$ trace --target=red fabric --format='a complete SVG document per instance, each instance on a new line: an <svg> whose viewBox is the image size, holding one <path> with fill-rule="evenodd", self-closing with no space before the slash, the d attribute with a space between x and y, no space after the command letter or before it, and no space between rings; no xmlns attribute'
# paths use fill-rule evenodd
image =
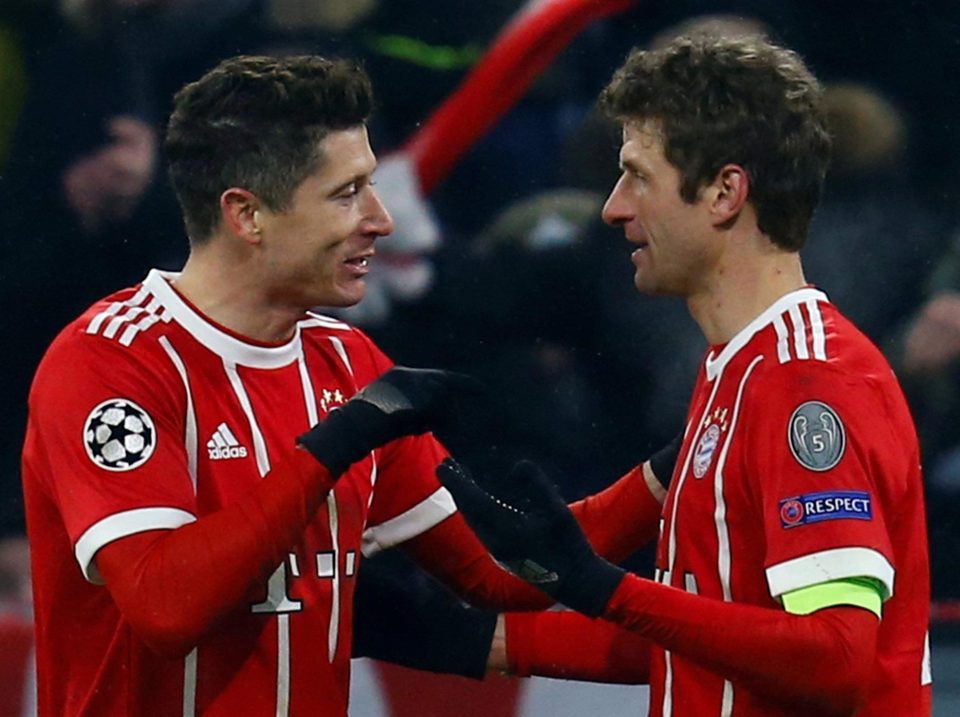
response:
<svg viewBox="0 0 960 717"><path fill-rule="evenodd" d="M572 611L550 611L533 613L507 613L505 617L507 658L510 672L518 676L539 676L586 681L625 684L646 684L649 680L650 641L636 632L624 629L601 619L592 619Z"/></svg>
<svg viewBox="0 0 960 717"><path fill-rule="evenodd" d="M710 347L696 382L682 446L664 506L662 535L656 551L656 581L707 598L782 612L778 598L786 592L845 577L872 577L894 595L885 603L876 652L870 657L869 696L858 717L930 713L916 710L929 698L925 651L929 606L929 568L918 441L903 394L884 356L814 288L802 288L780 298L725 345ZM685 654L666 655L657 647L651 663L651 717L671 711L675 717L719 713L732 699L739 717L794 714L787 705L778 711L747 689L729 684Z"/></svg>
<svg viewBox="0 0 960 717"><path fill-rule="evenodd" d="M33 628L31 623L19 618L8 616L0 616L0 690L0 717L22 717L23 699L25 693L28 670L28 661L31 657L33 644Z"/></svg>
<svg viewBox="0 0 960 717"><path fill-rule="evenodd" d="M619 563L657 537L662 506L650 491L646 483L642 465L634 468L605 490L572 504L570 508L596 552L614 563Z"/></svg>
<svg viewBox="0 0 960 717"><path fill-rule="evenodd" d="M527 4L504 30L465 81L430 117L401 150L410 154L414 159L423 194L428 194L449 172L464 152L496 121L513 106L534 80L586 25L597 19L620 12L632 5L635 0L539 0Z"/></svg>
<svg viewBox="0 0 960 717"><path fill-rule="evenodd" d="M853 713L866 699L876 656L879 621L873 613L857 607L831 607L803 617L780 610L725 602L692 594L628 574L611 599L605 617L719 676L748 688L755 703L752 714L781 715L848 715Z"/></svg>
<svg viewBox="0 0 960 717"><path fill-rule="evenodd" d="M313 497L289 514L261 506L276 471L300 434L383 372L391 363L361 332L333 319L306 314L289 342L266 347L225 333L184 302L160 272L152 272L142 284L106 297L63 331L45 355L33 385L22 473L32 562L37 635L38 703L41 714L72 717L130 712L147 717L183 714L185 700L207 717L276 715L278 702L288 702L291 715L317 709L328 715L346 714L351 650L353 590L364 544L388 545L428 529L453 512L433 471L446 453L429 434L396 441L349 467L316 508ZM94 555L128 538L150 554L145 562L134 552L113 562L114 573L132 572L129 583L164 584L157 596L146 590L138 600L121 585L116 599L98 580ZM131 461L126 449L100 455L90 446L118 411L148 427L141 437L153 452ZM261 573L268 554L276 557L275 569L251 597L232 603ZM173 654L187 649L192 635L204 634L188 657L173 660L148 647L135 630L141 630L154 647ZM248 545L255 565L216 560ZM186 577L169 585L152 575L173 575L182 560ZM172 531L170 549L154 542L158 530ZM225 520L219 511L233 508L240 518ZM274 535L263 532L273 520L282 525ZM303 530L301 517L312 509L315 514ZM212 587L200 566L210 564ZM181 605L175 607L173 593L179 585ZM230 594L213 594L224 584ZM111 430L102 440L118 440Z"/></svg>
<svg viewBox="0 0 960 717"><path fill-rule="evenodd" d="M404 549L423 567L476 607L492 609L539 610L550 606L553 601L545 594L499 567L470 529L460 513L456 513L441 523L404 544Z"/></svg>
<svg viewBox="0 0 960 717"><path fill-rule="evenodd" d="M225 614L252 600L279 563L299 540L333 484L329 472L305 451L297 449L246 496L201 520L174 530L147 531L126 537L102 547L95 561L120 611L140 640L162 654L173 657L188 653Z"/></svg>
<svg viewBox="0 0 960 717"><path fill-rule="evenodd" d="M483 682L453 675L443 675L413 670L392 664L376 662L378 680L384 693L391 717L514 717L517 712L522 683L516 679L505 678L495 674L488 675Z"/></svg>

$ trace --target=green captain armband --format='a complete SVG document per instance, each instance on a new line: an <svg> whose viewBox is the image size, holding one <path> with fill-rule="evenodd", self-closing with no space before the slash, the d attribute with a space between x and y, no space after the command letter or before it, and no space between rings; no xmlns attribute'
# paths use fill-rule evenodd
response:
<svg viewBox="0 0 960 717"><path fill-rule="evenodd" d="M871 578L847 578L827 582L784 593L781 597L784 608L789 613L799 615L807 615L821 609L843 605L860 607L870 611L882 619L882 606L885 590L880 582Z"/></svg>

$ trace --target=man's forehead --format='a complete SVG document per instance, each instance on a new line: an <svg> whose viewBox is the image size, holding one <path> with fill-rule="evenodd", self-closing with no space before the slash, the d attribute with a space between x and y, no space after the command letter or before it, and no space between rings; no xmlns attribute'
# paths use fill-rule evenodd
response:
<svg viewBox="0 0 960 717"><path fill-rule="evenodd" d="M662 126L660 121L652 118L638 118L625 121L622 125L621 136L623 144L635 142L646 149L657 145L662 145L663 139Z"/></svg>

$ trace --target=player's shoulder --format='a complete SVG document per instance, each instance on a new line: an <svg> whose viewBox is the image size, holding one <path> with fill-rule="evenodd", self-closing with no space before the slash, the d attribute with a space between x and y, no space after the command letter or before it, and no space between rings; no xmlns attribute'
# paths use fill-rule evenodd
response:
<svg viewBox="0 0 960 717"><path fill-rule="evenodd" d="M791 380L789 377L817 375L854 382L866 376L875 377L893 375L888 363L881 352L865 334L822 294L817 292L811 299L789 304L771 318L759 350L764 359L758 366L757 376L773 380Z"/></svg>
<svg viewBox="0 0 960 717"><path fill-rule="evenodd" d="M157 341L143 338L150 335L153 327L164 322L165 318L158 304L151 301L142 284L119 290L91 304L87 309L60 331L48 348L37 370L37 379L41 380L47 375L62 376L84 371L106 372L144 363L144 375L154 372L154 358L160 351Z"/></svg>

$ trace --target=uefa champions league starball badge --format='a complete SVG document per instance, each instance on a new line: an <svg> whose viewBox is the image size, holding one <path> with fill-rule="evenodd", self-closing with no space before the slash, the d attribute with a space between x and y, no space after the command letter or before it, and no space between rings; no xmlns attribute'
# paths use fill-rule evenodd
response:
<svg viewBox="0 0 960 717"><path fill-rule="evenodd" d="M89 458L98 466L109 471L119 472L131 470L145 463L152 456L156 443L156 432L153 420L143 408L128 399L114 398L101 403L92 410L86 421L83 435L84 447Z"/></svg>

